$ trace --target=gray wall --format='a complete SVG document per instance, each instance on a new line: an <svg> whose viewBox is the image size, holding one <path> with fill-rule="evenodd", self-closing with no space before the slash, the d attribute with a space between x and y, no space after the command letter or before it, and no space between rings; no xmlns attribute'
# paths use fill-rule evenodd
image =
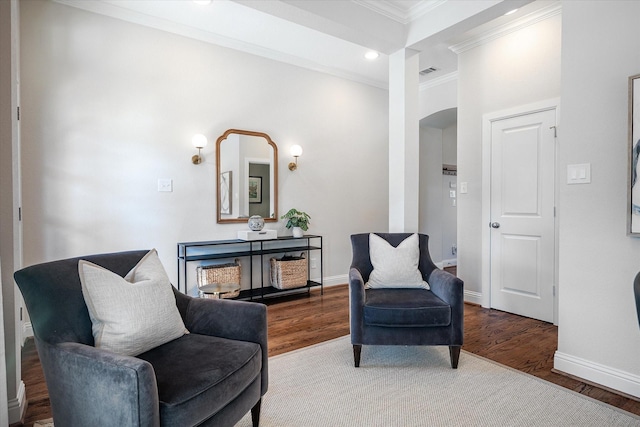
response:
<svg viewBox="0 0 640 427"><path fill-rule="evenodd" d="M21 2L23 137L24 248L25 264L91 253L156 247L171 278L176 279L176 242L233 238L246 224L216 224L215 139L229 127L269 133L279 148L279 216L294 207L312 215L310 233L325 235L325 280L345 283L351 256L349 233L388 229L388 93L376 88L72 8L48 1ZM204 133L211 143L202 151L206 161L197 167L190 163L195 150L189 141L194 133ZM305 149L296 172L288 171L290 145L299 144ZM157 193L158 178L173 178L173 193ZM284 234L290 233L281 221L266 226Z"/></svg>
<svg viewBox="0 0 640 427"><path fill-rule="evenodd" d="M640 14L640 2L616 1L567 2L563 3L562 54L562 106L558 154L560 243L559 343L554 366L568 372L640 397L640 331L634 305L632 287L633 278L640 268L640 238L626 236L628 141L628 77L640 73L640 39L638 35L638 18ZM592 183L584 185L566 185L567 164L591 163Z"/></svg>

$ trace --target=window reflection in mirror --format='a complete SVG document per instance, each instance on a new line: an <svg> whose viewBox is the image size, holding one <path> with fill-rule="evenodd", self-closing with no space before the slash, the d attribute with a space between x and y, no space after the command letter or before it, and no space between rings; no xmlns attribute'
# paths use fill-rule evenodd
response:
<svg viewBox="0 0 640 427"><path fill-rule="evenodd" d="M258 132L230 129L218 138L216 145L217 181L218 194L217 199L218 222L246 222L251 215L260 215L267 221L277 221L277 146L267 134Z"/></svg>

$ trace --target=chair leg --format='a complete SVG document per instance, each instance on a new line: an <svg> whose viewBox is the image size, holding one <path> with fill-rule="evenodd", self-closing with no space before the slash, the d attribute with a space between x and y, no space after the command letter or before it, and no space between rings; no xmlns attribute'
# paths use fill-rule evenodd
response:
<svg viewBox="0 0 640 427"><path fill-rule="evenodd" d="M457 369L461 348L461 346L450 346L449 348L451 363L451 365L453 369Z"/></svg>
<svg viewBox="0 0 640 427"><path fill-rule="evenodd" d="M354 363L354 364L356 368L360 366L360 362L361 356L362 345L353 345Z"/></svg>
<svg viewBox="0 0 640 427"><path fill-rule="evenodd" d="M254 406L251 410L252 426L255 427L259 427L260 416L261 404L261 398Z"/></svg>

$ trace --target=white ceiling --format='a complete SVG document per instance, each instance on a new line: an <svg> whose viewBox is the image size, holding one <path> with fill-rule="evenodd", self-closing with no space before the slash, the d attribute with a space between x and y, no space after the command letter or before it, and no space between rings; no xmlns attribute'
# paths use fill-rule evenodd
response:
<svg viewBox="0 0 640 427"><path fill-rule="evenodd" d="M455 72L457 68L457 55L448 47L479 37L514 20L522 19L553 2L525 0L214 0L209 5L187 0L55 0L60 3L136 23L315 70L329 73L382 88L388 88L389 55L405 48L420 52L420 70L434 66L438 71L419 78L424 82ZM380 57L372 62L363 58L368 50L380 52ZM513 8L520 8L518 12L508 17L502 15Z"/></svg>

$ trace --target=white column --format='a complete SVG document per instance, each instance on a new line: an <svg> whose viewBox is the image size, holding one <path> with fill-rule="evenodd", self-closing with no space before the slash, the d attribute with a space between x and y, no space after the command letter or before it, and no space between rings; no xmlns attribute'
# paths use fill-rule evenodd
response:
<svg viewBox="0 0 640 427"><path fill-rule="evenodd" d="M21 380L21 325L19 317L19 292L13 281L13 271L21 264L20 227L18 219L19 195L19 130L17 118L18 92L18 20L19 7L18 0L0 1L0 201L0 247L1 263L0 281L1 285L0 306L0 381L0 425L16 424L21 418L26 406L24 384Z"/></svg>
<svg viewBox="0 0 640 427"><path fill-rule="evenodd" d="M389 232L418 232L419 170L419 96L418 92L419 74L418 52L404 48L390 55L389 64Z"/></svg>

